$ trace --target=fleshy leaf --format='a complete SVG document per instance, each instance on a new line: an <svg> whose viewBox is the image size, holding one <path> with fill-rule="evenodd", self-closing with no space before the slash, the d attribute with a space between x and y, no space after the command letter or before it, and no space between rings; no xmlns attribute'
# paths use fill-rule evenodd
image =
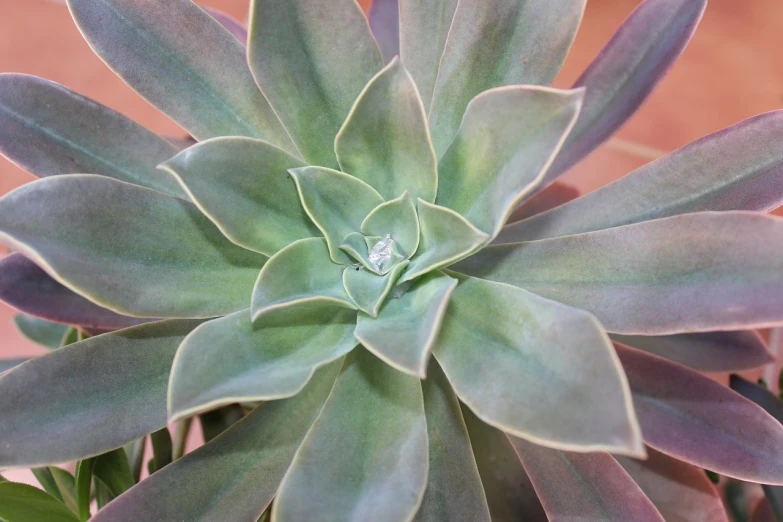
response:
<svg viewBox="0 0 783 522"><path fill-rule="evenodd" d="M77 514L82 521L87 521L90 517L91 490L93 470L95 462L95 457L76 462L75 481L77 504Z"/></svg>
<svg viewBox="0 0 783 522"><path fill-rule="evenodd" d="M433 271L420 278L400 297L389 299L383 306L379 314L359 314L355 336L369 350L396 369L424 379L426 375L431 349L440 329L449 299L458 281L438 271Z"/></svg>
<svg viewBox="0 0 783 522"><path fill-rule="evenodd" d="M663 518L654 505L617 461L607 453L573 453L545 448L511 436L511 441L528 474L548 516L550 522L568 522L576 520L594 520L604 522L664 522Z"/></svg>
<svg viewBox="0 0 783 522"><path fill-rule="evenodd" d="M450 209L418 200L418 212L421 238L416 254L411 260L411 264L401 279L400 283L412 280L426 273L436 269L448 266L466 257L474 252L482 245L489 241L490 236L475 227L459 214Z"/></svg>
<svg viewBox="0 0 783 522"><path fill-rule="evenodd" d="M40 266L59 282L102 306L118 313L145 317L210 317L246 308L254 280L266 258L230 243L192 203L154 191L104 177L91 175L68 175L42 179L22 186L0 199L0 238Z"/></svg>
<svg viewBox="0 0 783 522"><path fill-rule="evenodd" d="M624 457L617 457L618 461L657 508L665 520L684 522L729 522L719 494L702 469L697 468L652 449L648 449L648 457L646 461L641 461Z"/></svg>
<svg viewBox="0 0 783 522"><path fill-rule="evenodd" d="M54 497L42 490L26 484L0 481L0 519L4 522L34 522L38 521L55 522L80 522L78 518L62 503Z"/></svg>
<svg viewBox="0 0 783 522"><path fill-rule="evenodd" d="M210 15L189 0L167 0L163 2L142 2L131 0L67 0L76 25L97 55L132 88L199 140L222 136L245 136L264 139L293 153L296 149L271 107L254 82L245 58L245 47Z"/></svg>
<svg viewBox="0 0 783 522"><path fill-rule="evenodd" d="M490 513L478 469L474 457L470 439L462 415L459 402L440 367L434 361L429 367L428 378L422 382L422 386L429 439L429 468L427 488L420 508L413 522L440 522L445 520L479 522L490 522Z"/></svg>
<svg viewBox="0 0 783 522"><path fill-rule="evenodd" d="M179 459L148 478L111 503L93 518L93 522L136 522L140 520L186 520L190 522L244 522L257 519L270 503L284 474L307 431L320 412L340 367L340 362L336 362L317 371L306 387L294 398L263 404L212 441ZM160 491L169 491L168 495L161 495Z"/></svg>
<svg viewBox="0 0 783 522"><path fill-rule="evenodd" d="M122 448L119 448L96 457L92 475L104 485L115 498L132 487L136 482L131 471L127 456Z"/></svg>
<svg viewBox="0 0 783 522"><path fill-rule="evenodd" d="M557 159L547 174L541 188L546 186L602 143L633 115L678 58L689 41L699 22L706 6L707 0L645 0L629 17L573 86L587 88L585 104L578 121Z"/></svg>
<svg viewBox="0 0 783 522"><path fill-rule="evenodd" d="M18 366L23 363L29 360L29 358L15 358L13 359L0 359L0 374Z"/></svg>
<svg viewBox="0 0 783 522"><path fill-rule="evenodd" d="M257 83L306 159L310 164L337 167L333 140L359 94L367 83L383 66L383 59L364 15L355 0L253 0L251 4L250 38L248 46L248 61Z"/></svg>
<svg viewBox="0 0 783 522"><path fill-rule="evenodd" d="M97 305L59 283L34 263L19 253L13 253L0 260L0 300L23 312L49 321L91 328L119 329L147 322L147 320L121 315ZM58 348L64 333L63 326L59 326L60 333L56 340L53 332L49 347Z"/></svg>
<svg viewBox="0 0 783 522"><path fill-rule="evenodd" d="M414 199L420 198L434 203L438 184L438 163L430 138L425 110L417 91L413 79L396 57L392 62L375 76L363 90L335 139L334 147L341 170L362 179L378 191L384 199L391 200L407 190Z"/></svg>
<svg viewBox="0 0 783 522"><path fill-rule="evenodd" d="M83 173L100 174L157 190L178 197L187 198L186 194L174 181L156 170L156 165L176 154L176 149L162 138L118 113L53 82L32 76L20 74L0 74L0 152L16 165L40 177L64 174Z"/></svg>
<svg viewBox="0 0 783 522"><path fill-rule="evenodd" d="M547 211L574 200L580 196L580 191L575 187L562 182L556 182L551 185L530 199L522 203L512 214L509 218L508 223L513 223Z"/></svg>
<svg viewBox="0 0 783 522"><path fill-rule="evenodd" d="M576 34L585 6L585 0L465 0L458 3L440 61L429 116L430 126L436 151L441 156L455 135L470 101L484 91L498 87L523 84L548 85L559 71Z"/></svg>
<svg viewBox="0 0 783 522"><path fill-rule="evenodd" d="M393 522L412 519L421 502L427 482L428 456L427 429L421 388L418 379L395 370L363 349L356 349L348 356L324 409L304 439L282 483L273 507L272 521L298 520L359 522L369 520L376 522Z"/></svg>
<svg viewBox="0 0 783 522"><path fill-rule="evenodd" d="M62 324L54 323L24 314L16 314L13 319L16 327L23 336L37 344L50 349L56 349L60 347L60 343L68 328L68 326ZM2 271L0 267L0 275Z"/></svg>
<svg viewBox="0 0 783 522"><path fill-rule="evenodd" d="M536 188L577 118L584 94L583 90L563 91L544 87L514 86L484 92L471 101L467 108L459 130L439 164L437 204L455 210L478 228L494 237L500 230L519 202ZM479 4L471 0L463 3Z"/></svg>
<svg viewBox="0 0 783 522"><path fill-rule="evenodd" d="M607 336L593 316L583 311L550 301L511 286L459 276L459 283L453 293L433 352L459 397L482 420L508 433L554 448L583 451L611 450L615 453L637 455L643 454L639 428L634 414L627 382Z"/></svg>
<svg viewBox="0 0 783 522"><path fill-rule="evenodd" d="M418 217L415 205L408 192L404 191L401 196L381 204L368 214L361 226L361 232L366 235L383 237L390 235L407 259L416 253L419 244L420 232Z"/></svg>
<svg viewBox="0 0 783 522"><path fill-rule="evenodd" d="M752 118L696 141L658 160L651 162L619 180L558 208L505 227L496 242L505 243L542 239L598 230L686 213L705 211L751 210L765 213L783 204L783 152L779 145L783 139L783 111L776 111Z"/></svg>
<svg viewBox="0 0 783 522"><path fill-rule="evenodd" d="M398 0L374 0L371 4L368 20L373 34L380 48L385 63L389 62L396 56L400 54L400 42L399 33L400 29Z"/></svg>
<svg viewBox="0 0 783 522"><path fill-rule="evenodd" d="M677 216L594 232L530 242L490 246L452 268L458 272L521 287L542 296L594 313L607 331L620 334L661 335L689 332L750 329L777 325L783 322L783 259L779 254L779 245L783 244L783 222L780 218L749 212L705 212Z"/></svg>
<svg viewBox="0 0 783 522"><path fill-rule="evenodd" d="M353 335L357 312L345 308L321 304L278 310L265 316L253 323L247 310L207 322L192 332L182 343L173 364L169 386L168 405L170 420L178 420L216 407L234 403L278 399L293 396L304 387L316 369L344 355L358 344Z"/></svg>
<svg viewBox="0 0 783 522"><path fill-rule="evenodd" d="M484 488L493 522L513 522L521 520L528 522L548 522L548 519L527 475L519 459L506 434L480 420L463 404L462 411L469 434L473 451Z"/></svg>
<svg viewBox="0 0 783 522"><path fill-rule="evenodd" d="M377 191L356 177L337 171L321 167L305 167L289 171L295 182L302 205L313 222L326 238L332 260L337 263L347 263L349 258L339 249L340 242L350 233L359 232L362 223L369 213L384 201Z"/></svg>
<svg viewBox="0 0 783 522"><path fill-rule="evenodd" d="M177 178L203 213L213 221L225 236L238 245L271 256L295 240L319 236L319 232L305 213L300 203L296 188L287 171L291 168L305 166L302 162L281 149L259 140L229 137L208 140L185 150L161 166Z"/></svg>
<svg viewBox="0 0 783 522"><path fill-rule="evenodd" d="M727 476L747 481L783 485L783 462L780 458L780 449L783 445L783 426L760 407L724 386L692 370L656 356L615 344L630 384L645 444L670 456Z"/></svg>
<svg viewBox="0 0 783 522"><path fill-rule="evenodd" d="M626 336L614 334L609 337L624 344L674 361L701 372L726 372L752 369L774 361L774 358L767 348L764 341L756 331L732 331L727 332L712 332L663 336Z"/></svg>
<svg viewBox="0 0 783 522"><path fill-rule="evenodd" d="M402 261L394 266L391 270L384 275L375 274L365 269L356 269L349 267L344 270L342 276L343 285L346 293L361 311L373 317L377 317L380 308L402 272L408 267L408 261Z"/></svg>
<svg viewBox="0 0 783 522"><path fill-rule="evenodd" d="M0 467L30 467L69 461L96 455L123 445L166 425L166 390L172 362L178 345L199 322L175 320L148 324L88 339L32 360L0 376L0 413L4 421L0 424Z"/></svg>
<svg viewBox="0 0 783 522"><path fill-rule="evenodd" d="M244 45L248 39L248 31L245 25L230 15L217 9L204 6L203 9L233 35Z"/></svg>
<svg viewBox="0 0 783 522"><path fill-rule="evenodd" d="M330 261L326 241L322 238L310 238L296 241L273 256L260 272L253 291L251 312L254 321L265 313L282 308L307 305L315 303L326 303L349 308L355 308L353 303L346 293L342 283L341 274L345 267Z"/></svg>

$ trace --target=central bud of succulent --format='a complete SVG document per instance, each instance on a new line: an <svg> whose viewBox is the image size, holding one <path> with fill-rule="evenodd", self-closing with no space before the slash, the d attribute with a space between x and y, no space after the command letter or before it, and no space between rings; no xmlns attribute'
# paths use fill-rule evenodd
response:
<svg viewBox="0 0 783 522"><path fill-rule="evenodd" d="M385 267L392 259L392 253L395 242L388 233L384 238L377 242L371 249L368 255L368 262L379 272L383 272Z"/></svg>

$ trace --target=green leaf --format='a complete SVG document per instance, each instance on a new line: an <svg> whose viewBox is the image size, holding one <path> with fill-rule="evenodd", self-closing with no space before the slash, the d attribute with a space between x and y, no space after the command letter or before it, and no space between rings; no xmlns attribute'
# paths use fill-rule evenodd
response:
<svg viewBox="0 0 783 522"><path fill-rule="evenodd" d="M44 355L0 376L0 417L3 421L0 425L0 467L34 467L90 457L118 447L166 425L166 392L170 370L176 349L188 333L200 323L193 321L161 321L98 336ZM51 437L56 433L56 443Z"/></svg>
<svg viewBox="0 0 783 522"><path fill-rule="evenodd" d="M188 440L194 417L187 417L175 423L172 438L172 444L173 448L172 453L172 459L176 460L182 457L185 453Z"/></svg>
<svg viewBox="0 0 783 522"><path fill-rule="evenodd" d="M559 71L574 38L584 10L585 0L463 0L458 3L440 61L429 118L435 148L440 157L455 135L467 106L474 97L489 89L511 85L548 85ZM502 116L501 121L507 120L508 116Z"/></svg>
<svg viewBox="0 0 783 522"><path fill-rule="evenodd" d="M490 514L487 501L471 446L471 442L460 409L459 401L449 385L447 379L436 362L429 366L428 378L422 382L423 393L429 440L429 479L421 507L413 521L418 522L439 522L445 520L462 520L474 522L490 522Z"/></svg>
<svg viewBox="0 0 783 522"><path fill-rule="evenodd" d="M455 210L483 232L496 236L520 201L537 187L576 120L582 104L584 89L565 91L542 87L524 86L513 86L482 93L469 103L458 133L439 163L439 185L436 204Z"/></svg>
<svg viewBox="0 0 783 522"><path fill-rule="evenodd" d="M359 314L355 335L364 346L382 360L399 370L424 379L430 356L430 351L440 329L449 299L458 281L438 271L433 271L420 278L402 296L389 299L382 308L378 317Z"/></svg>
<svg viewBox="0 0 783 522"><path fill-rule="evenodd" d="M167 427L164 427L150 434L151 444L152 442L153 458L149 470L150 474L155 473L173 461L173 448L171 436Z"/></svg>
<svg viewBox="0 0 783 522"><path fill-rule="evenodd" d="M79 519L58 500L40 489L24 484L9 482L0 482L0 519L4 522L79 522Z"/></svg>
<svg viewBox="0 0 783 522"><path fill-rule="evenodd" d="M406 189L399 197L383 203L371 211L361 224L361 231L363 235L384 237L389 234L407 260L414 255L418 247L420 238L420 231L418 217L414 202Z"/></svg>
<svg viewBox="0 0 783 522"><path fill-rule="evenodd" d="M79 337L80 333L78 329L74 327L69 327L65 332L60 342L60 346L63 347L68 346L75 343L79 341Z"/></svg>
<svg viewBox="0 0 783 522"><path fill-rule="evenodd" d="M381 306L404 270L408 267L408 261L402 261L393 267L389 272L384 275L375 274L365 269L356 270L351 267L344 269L342 278L345 291L362 312L372 317L377 317Z"/></svg>
<svg viewBox="0 0 783 522"><path fill-rule="evenodd" d="M17 358L13 359L0 359L0 374L9 370L29 360L29 358Z"/></svg>
<svg viewBox="0 0 783 522"><path fill-rule="evenodd" d="M143 466L147 441L146 436L144 436L124 446L124 447L134 481L137 482L140 480L141 473Z"/></svg>
<svg viewBox="0 0 783 522"><path fill-rule="evenodd" d="M246 136L264 139L291 152L297 151L267 101L254 83L245 59L245 47L206 12L189 0L168 0L164 2L141 2L125 0L68 0L69 7L79 29L96 54L133 89L178 123L198 140L221 136Z"/></svg>
<svg viewBox="0 0 783 522"><path fill-rule="evenodd" d="M169 414L173 421L219 406L244 401L271 400L293 396L303 388L316 369L342 356L356 346L357 342L353 335L356 319L356 311L327 304L313 304L279 310L263 316L253 323L247 310L207 322L192 332L181 345L173 364L169 390Z"/></svg>
<svg viewBox="0 0 783 522"><path fill-rule="evenodd" d="M783 153L779 146L783 136L783 111L775 111L749 119L701 139L644 166L616 181L584 196L549 211L504 227L496 242L503 243L543 239L604 229L686 213L705 211L747 210L768 212L783 204Z"/></svg>
<svg viewBox="0 0 783 522"><path fill-rule="evenodd" d="M433 352L459 397L485 422L511 434L545 446L572 451L611 451L618 454L643 455L644 451L627 381L609 340L594 317L587 313L543 298L511 286L460 276L448 306Z"/></svg>
<svg viewBox="0 0 783 522"><path fill-rule="evenodd" d="M452 268L459 272L520 287L539 295L594 313L608 332L630 335L662 335L720 330L738 330L776 326L783 320L783 260L777 247L783 243L783 222L780 218L747 212L706 212L688 214L599 231L544 240L488 247Z"/></svg>
<svg viewBox="0 0 783 522"><path fill-rule="evenodd" d="M75 477L69 472L57 467L51 466L48 468L63 498L62 499L64 503L72 512L77 513L78 511Z"/></svg>
<svg viewBox="0 0 783 522"><path fill-rule="evenodd" d="M244 417L244 413L241 407L237 404L233 404L207 412L199 415L199 419L202 429L202 433L205 443L210 441L235 424Z"/></svg>
<svg viewBox="0 0 783 522"><path fill-rule="evenodd" d="M375 73L383 67L382 57L362 11L354 0L252 0L250 19L250 36L248 44L248 61L256 81L309 164L336 168L333 140L359 94Z"/></svg>
<svg viewBox="0 0 783 522"><path fill-rule="evenodd" d="M228 137L208 140L185 150L161 166L176 177L202 212L213 221L225 236L238 245L271 256L295 240L321 235L302 208L295 186L286 170L304 166L301 160L274 146L262 141L246 138Z"/></svg>
<svg viewBox="0 0 783 522"><path fill-rule="evenodd" d="M396 58L369 82L357 99L349 115L336 137L334 147L341 170L362 179L378 191L387 201L408 190L414 199L420 198L434 203L437 190L438 180L437 160L429 134L426 114L412 77Z"/></svg>
<svg viewBox="0 0 783 522"><path fill-rule="evenodd" d="M448 266L468 256L489 241L490 237L475 227L459 214L450 209L418 200L418 211L421 234L420 242L415 256L411 259L411 263L408 269L401 278L400 283L406 282L436 269Z"/></svg>
<svg viewBox="0 0 783 522"><path fill-rule="evenodd" d="M137 522L143 520L186 520L190 522L245 522L258 519L275 495L281 480L303 438L321 410L340 367L341 362L334 362L316 372L306 387L295 397L263 404L212 441L179 459L142 482L111 503L94 517L94 522Z"/></svg>
<svg viewBox="0 0 783 522"><path fill-rule="evenodd" d="M96 458L91 458L77 462L75 477L77 505L79 518L83 522L89 519L91 515L90 511L91 493L91 489L93 470Z"/></svg>
<svg viewBox="0 0 783 522"><path fill-rule="evenodd" d="M20 74L0 74L0 152L18 166L40 177L64 174L85 173L100 174L160 191L178 197L187 198L186 194L173 180L157 171L155 166L176 154L176 149L162 138L116 112L53 82L32 76Z"/></svg>
<svg viewBox="0 0 783 522"><path fill-rule="evenodd" d="M266 258L230 243L192 203L154 191L100 176L88 175L68 175L43 179L25 185L0 198L0 238L35 262L61 283L98 304L119 313L145 317L209 317L247 308L253 282Z"/></svg>
<svg viewBox="0 0 783 522"><path fill-rule="evenodd" d="M331 258L335 263L346 263L348 258L338 247L348 234L359 231L364 220L370 212L383 202L383 198L373 188L357 178L347 174L321 167L305 167L305 168L289 170L296 183L302 205L313 222L323 234L327 241Z"/></svg>
<svg viewBox="0 0 783 522"><path fill-rule="evenodd" d="M16 314L13 319L14 324L20 333L28 339L37 344L50 349L56 349L61 346L61 342L65 334L69 327L66 325L50 322L39 318L24 314Z"/></svg>
<svg viewBox="0 0 783 522"><path fill-rule="evenodd" d="M427 482L428 454L427 429L421 388L418 379L397 371L361 348L349 354L322 412L304 439L282 483L273 508L273 520L342 521L346 522L371 520L378 522L411 520L420 505Z"/></svg>
<svg viewBox="0 0 783 522"><path fill-rule="evenodd" d="M345 267L330 260L326 241L322 238L310 238L296 241L278 252L266 264L259 275L253 290L251 310L253 321L273 311L295 306L328 304L350 308L356 308L344 290L341 279L341 273Z"/></svg>
<svg viewBox="0 0 783 522"><path fill-rule="evenodd" d="M113 497L106 487L99 481L94 481L95 499L98 510L100 510L113 500Z"/></svg>
<svg viewBox="0 0 783 522"><path fill-rule="evenodd" d="M136 482L133 476L128 460L127 456L122 448L105 453L96 457L93 472L94 478L98 479L109 491L115 498L135 485Z"/></svg>
<svg viewBox="0 0 783 522"><path fill-rule="evenodd" d="M58 500L64 502L63 496L49 467L44 467L42 468L34 468L30 470L33 474L38 482L46 492L50 494Z"/></svg>
<svg viewBox="0 0 783 522"><path fill-rule="evenodd" d="M454 0L430 0L425 2L414 0L399 0L399 21L400 55L402 61L410 72L417 86L425 108L429 110L436 81L438 69L458 1Z"/></svg>

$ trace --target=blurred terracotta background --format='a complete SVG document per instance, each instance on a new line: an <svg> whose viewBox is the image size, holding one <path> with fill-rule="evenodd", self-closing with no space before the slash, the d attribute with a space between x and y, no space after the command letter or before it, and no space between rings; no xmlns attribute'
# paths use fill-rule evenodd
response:
<svg viewBox="0 0 783 522"><path fill-rule="evenodd" d="M699 137L756 114L783 107L783 5L780 0L711 0L704 20L682 58L643 107L612 141L596 152L567 176L566 180L584 192L593 190L666 152L673 150ZM115 77L91 51L76 29L63 2L55 0L0 0L0 72L21 72L46 77L113 108L161 134L175 135L184 133L176 124L158 112ZM565 67L554 84L559 87L569 87L640 0L589 0L585 18ZM0 303L0 358L28 356L45 352L20 336L11 322L14 311ZM0 195L34 178L0 157ZM197 3L223 10L245 21L249 0L201 0ZM362 0L363 8L372 0ZM0 247L0 257L7 252Z"/></svg>

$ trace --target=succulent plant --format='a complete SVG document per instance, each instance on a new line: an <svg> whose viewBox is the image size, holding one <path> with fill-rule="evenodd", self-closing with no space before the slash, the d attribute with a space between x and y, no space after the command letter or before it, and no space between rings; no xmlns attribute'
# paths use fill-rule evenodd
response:
<svg viewBox="0 0 783 522"><path fill-rule="evenodd" d="M699 140L595 192L533 215L557 178L611 136L637 109L683 50L705 9L705 0L645 0L570 90L547 88L565 60L583 13L584 0L377 0L367 20L355 0L253 0L248 41L240 24L185 0L68 0L75 21L94 51L129 85L188 131L198 143L167 140L51 81L15 74L0 75L0 152L41 178L0 198L0 238L17 252L0 262L0 298L36 318L78 326L85 337L0 375L0 467L37 467L43 483L54 482L58 463L78 460L73 489L49 486L46 493L8 482L0 485L0 517L36 512L61 521L89 517L92 490L101 508L93 520L284 521L533 520L720 521L728 518L703 468L742 480L783 486L783 426L759 406L698 372L739 371L772 360L755 328L783 324L783 220L762 214L783 203L783 112L766 113ZM228 428L199 449L182 456L183 432L198 415ZM137 483L146 435L153 440L152 476ZM173 444L166 424L178 425Z"/></svg>

